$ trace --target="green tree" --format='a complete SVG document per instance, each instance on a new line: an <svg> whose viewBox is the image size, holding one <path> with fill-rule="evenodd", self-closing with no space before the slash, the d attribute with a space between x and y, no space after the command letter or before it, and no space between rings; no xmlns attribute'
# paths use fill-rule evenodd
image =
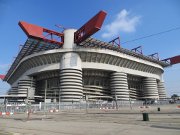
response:
<svg viewBox="0 0 180 135"><path fill-rule="evenodd" d="M175 99L179 96L177 94L173 94L171 97L173 99Z"/></svg>

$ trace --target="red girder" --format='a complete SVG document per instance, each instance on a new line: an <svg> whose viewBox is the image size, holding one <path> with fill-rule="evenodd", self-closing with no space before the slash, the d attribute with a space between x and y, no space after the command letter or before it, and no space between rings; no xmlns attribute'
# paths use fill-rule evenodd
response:
<svg viewBox="0 0 180 135"><path fill-rule="evenodd" d="M51 30L47 29L33 24L28 24L30 23L20 21L19 24L20 28L21 27L28 37L31 37L43 40L47 42L56 44L61 45L63 44L63 39L64 35L65 34L61 33ZM53 40L53 36L57 36L59 39L59 41L54 39ZM51 36L50 37L50 38L47 37ZM45 36L43 35L46 34Z"/></svg>
<svg viewBox="0 0 180 135"><path fill-rule="evenodd" d="M163 61L168 62L172 65L180 63L180 55L178 55L176 56L162 60Z"/></svg>
<svg viewBox="0 0 180 135"><path fill-rule="evenodd" d="M0 75L0 79L2 79L2 81L5 77L5 75Z"/></svg>
<svg viewBox="0 0 180 135"><path fill-rule="evenodd" d="M83 41L95 33L99 30L100 30L105 18L107 13L105 11L101 11L92 18L85 24L79 29L74 33L74 42L78 44L79 43Z"/></svg>

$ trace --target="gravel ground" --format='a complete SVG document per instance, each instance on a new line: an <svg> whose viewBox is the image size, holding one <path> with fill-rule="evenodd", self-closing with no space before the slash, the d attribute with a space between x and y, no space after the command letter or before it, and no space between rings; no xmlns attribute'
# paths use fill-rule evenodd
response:
<svg viewBox="0 0 180 135"><path fill-rule="evenodd" d="M60 135L119 135L117 134L126 135L132 134L137 135L157 135L155 134L162 135L180 135L180 109L177 108L177 105L164 105L159 107L161 108L161 112L157 111L157 107L152 107L141 109L137 107L133 107L133 109L127 108L121 108L118 110L88 110L86 113L86 110L75 110L61 111L57 113L47 113L45 116L44 113L39 113L31 114L30 118L31 119L27 120L27 114L17 114L10 116L0 116L0 135ZM142 121L142 112L148 112L150 121Z"/></svg>

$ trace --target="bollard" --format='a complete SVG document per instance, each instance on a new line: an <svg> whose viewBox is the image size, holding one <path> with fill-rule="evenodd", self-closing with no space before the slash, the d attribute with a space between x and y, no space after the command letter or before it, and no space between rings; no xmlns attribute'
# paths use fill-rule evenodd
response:
<svg viewBox="0 0 180 135"><path fill-rule="evenodd" d="M143 121L149 121L149 118L148 113L142 113L143 115Z"/></svg>
<svg viewBox="0 0 180 135"><path fill-rule="evenodd" d="M160 111L160 107L158 107L157 110Z"/></svg>

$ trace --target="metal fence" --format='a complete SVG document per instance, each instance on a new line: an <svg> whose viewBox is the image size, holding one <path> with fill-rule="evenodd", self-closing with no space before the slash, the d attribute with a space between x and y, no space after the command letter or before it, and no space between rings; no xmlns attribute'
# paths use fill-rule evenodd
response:
<svg viewBox="0 0 180 135"><path fill-rule="evenodd" d="M167 100L163 100L161 101L153 102L135 101L110 101L112 102L104 101L99 101L95 102L89 101L73 102L69 103L71 102L49 103L45 103L41 102L38 104L26 104L22 103L22 104L17 103L13 103L4 105L5 104L0 104L0 112L26 112L30 109L33 112L43 112L41 111L48 112L52 112L60 110L65 110L80 109L113 109L128 108L128 107L132 109L136 107L139 107L145 105L155 106L162 105L170 104L171 103ZM175 102L179 104L180 104L180 100L179 100Z"/></svg>
<svg viewBox="0 0 180 135"><path fill-rule="evenodd" d="M117 109L130 107L129 108L139 107L145 105L150 105L152 106L169 104L169 101L165 100L161 100L163 101L152 102L136 101L110 101L112 102L104 101L99 101L95 102L89 101L73 102L69 103L71 102L49 103L45 103L41 102L38 104L26 104L22 103L22 104L17 103L13 103L4 105L5 104L0 104L0 112L27 112L29 109L34 112L40 112L44 111L45 112L62 110L83 109ZM180 103L180 100L179 100L175 103Z"/></svg>

